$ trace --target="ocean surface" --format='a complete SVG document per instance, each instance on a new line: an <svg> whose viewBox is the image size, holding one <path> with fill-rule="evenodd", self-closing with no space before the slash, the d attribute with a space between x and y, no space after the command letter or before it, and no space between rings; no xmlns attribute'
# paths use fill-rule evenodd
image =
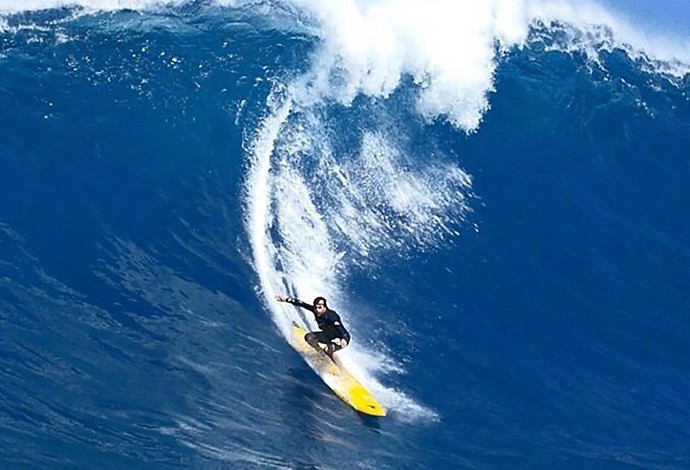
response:
<svg viewBox="0 0 690 470"><path fill-rule="evenodd" d="M534 2L450 2L204 1L86 0L72 3L36 0L0 7L0 468L110 468L367 469L507 468L690 469L690 60L649 44L594 6L558 9ZM285 340L292 320L316 328L312 318L272 299L281 292L309 300L320 294L340 313L354 340L339 356L389 410L382 419L362 417L337 398Z"/></svg>

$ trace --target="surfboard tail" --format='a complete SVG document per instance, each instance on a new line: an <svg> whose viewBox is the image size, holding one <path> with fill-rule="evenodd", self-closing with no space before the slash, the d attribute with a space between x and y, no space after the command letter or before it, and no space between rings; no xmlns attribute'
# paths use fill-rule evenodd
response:
<svg viewBox="0 0 690 470"><path fill-rule="evenodd" d="M362 384L334 357L328 356L323 350L314 348L305 341L304 336L308 332L294 322L293 327L291 344L302 356L311 367L336 395L357 411L368 415L381 417L386 416L386 410Z"/></svg>

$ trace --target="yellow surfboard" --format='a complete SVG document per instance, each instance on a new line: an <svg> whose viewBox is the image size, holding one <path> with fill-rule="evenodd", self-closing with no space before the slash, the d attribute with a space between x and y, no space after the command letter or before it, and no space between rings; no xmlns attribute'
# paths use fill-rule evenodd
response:
<svg viewBox="0 0 690 470"><path fill-rule="evenodd" d="M382 405L371 395L359 381L337 361L331 360L324 352L316 350L305 341L304 337L307 332L297 324L293 324L291 344L304 358L310 366L334 392L340 398L356 410L362 413L374 416L385 416L386 412Z"/></svg>

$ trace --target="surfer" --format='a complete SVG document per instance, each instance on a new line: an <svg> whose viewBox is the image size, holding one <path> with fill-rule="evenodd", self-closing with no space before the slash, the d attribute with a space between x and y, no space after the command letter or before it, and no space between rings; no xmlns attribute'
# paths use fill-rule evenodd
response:
<svg viewBox="0 0 690 470"><path fill-rule="evenodd" d="M332 358L335 352L347 346L350 341L350 335L343 325L339 315L335 311L328 308L326 299L323 297L316 297L312 305L293 297L288 297L278 294L275 299L281 302L287 302L311 311L314 315L320 331L310 332L305 335L305 341L314 348L321 347L328 356Z"/></svg>

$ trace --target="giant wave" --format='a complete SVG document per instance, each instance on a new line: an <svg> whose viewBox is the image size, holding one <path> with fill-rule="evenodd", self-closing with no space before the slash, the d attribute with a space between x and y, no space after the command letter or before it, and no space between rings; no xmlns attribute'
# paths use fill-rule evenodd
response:
<svg viewBox="0 0 690 470"><path fill-rule="evenodd" d="M684 263L688 260L687 225L678 215L688 206L683 155L688 118L687 57L684 49L644 35L595 3L404 1L184 2L35 0L29 3L0 2L0 88L3 104L2 164L4 208L1 213L3 320L14 339L4 345L3 377L9 383L0 410L10 446L0 457L10 463L83 465L78 452L114 467L135 462L211 466L220 460L248 466L337 465L343 448L358 467L397 468L428 462L474 466L581 464L682 465L688 455L663 428L681 431L678 399L687 384L677 376L688 368L677 332L687 331ZM301 314L271 300L280 291L308 299L323 294L343 314L356 339L342 357L393 413L390 422L351 428L351 416L333 416L335 404L303 373L279 336ZM322 453L305 449L292 422L307 422L301 438L318 440ZM354 449L374 431L378 447L369 457ZM145 384L168 388L148 397L139 390ZM54 310L65 326L44 329ZM641 428L656 419L656 437ZM640 333L652 329L656 337L648 342ZM37 391L49 384L50 397Z"/></svg>

